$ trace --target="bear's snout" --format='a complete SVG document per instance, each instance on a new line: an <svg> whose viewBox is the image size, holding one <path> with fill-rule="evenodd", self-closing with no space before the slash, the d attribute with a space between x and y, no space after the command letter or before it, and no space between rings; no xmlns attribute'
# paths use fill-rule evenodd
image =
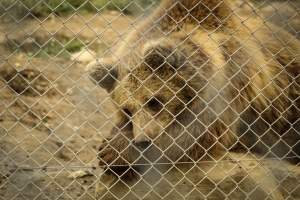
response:
<svg viewBox="0 0 300 200"><path fill-rule="evenodd" d="M142 150L148 148L151 144L152 142L150 141L152 140L147 137L143 135L140 135L140 136L134 139L133 143L137 148Z"/></svg>
<svg viewBox="0 0 300 200"><path fill-rule="evenodd" d="M142 150L147 148L151 145L151 141L150 140L148 141L134 142L134 145L140 149L142 149Z"/></svg>

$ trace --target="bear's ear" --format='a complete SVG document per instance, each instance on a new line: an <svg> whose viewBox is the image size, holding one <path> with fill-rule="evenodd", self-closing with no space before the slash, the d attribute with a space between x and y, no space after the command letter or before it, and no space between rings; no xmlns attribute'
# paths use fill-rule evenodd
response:
<svg viewBox="0 0 300 200"><path fill-rule="evenodd" d="M149 66L152 70L155 70L166 65L172 66L172 67L176 69L181 67L184 63L186 59L182 52L180 52L180 50L173 46L168 44L153 42L149 42L144 45L144 49L143 51L144 57L144 61L148 67Z"/></svg>
<svg viewBox="0 0 300 200"><path fill-rule="evenodd" d="M117 68L113 65L101 62L100 60L91 63L87 66L87 70L89 74L89 78L96 84L100 86L106 90L107 92L111 92L115 87L116 83L118 79L118 72Z"/></svg>

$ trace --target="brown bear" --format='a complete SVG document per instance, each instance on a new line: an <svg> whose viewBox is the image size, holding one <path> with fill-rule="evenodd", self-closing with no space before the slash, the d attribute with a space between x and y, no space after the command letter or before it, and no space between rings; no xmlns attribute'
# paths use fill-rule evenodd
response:
<svg viewBox="0 0 300 200"><path fill-rule="evenodd" d="M300 56L300 42L287 32L254 16L242 18L234 12L232 0L163 0L153 14L143 21L120 43L119 47L110 58L99 59L88 66L91 79L109 92L118 112L118 119L111 133L111 138L101 145L99 153L100 165L118 175L125 175L142 170L139 166L157 163L167 163L198 162L202 160L218 160L231 151L239 151L259 153L263 156L278 159L285 158L292 162L298 162L300 157Z"/></svg>

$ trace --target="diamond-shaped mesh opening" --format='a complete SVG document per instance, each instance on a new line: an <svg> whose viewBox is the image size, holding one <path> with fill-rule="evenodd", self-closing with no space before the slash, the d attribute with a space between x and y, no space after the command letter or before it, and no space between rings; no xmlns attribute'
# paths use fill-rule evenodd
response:
<svg viewBox="0 0 300 200"><path fill-rule="evenodd" d="M1 0L0 5L0 199L83 199L155 199L300 199L300 191L300 2L293 0L235 0L15 0Z"/></svg>

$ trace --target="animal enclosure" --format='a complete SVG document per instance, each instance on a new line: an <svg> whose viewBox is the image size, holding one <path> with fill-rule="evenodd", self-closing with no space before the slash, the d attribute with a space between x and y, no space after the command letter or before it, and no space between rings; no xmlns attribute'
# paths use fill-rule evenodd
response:
<svg viewBox="0 0 300 200"><path fill-rule="evenodd" d="M181 199L193 200L204 199L300 199L300 2L293 0L273 1L269 0L105 0L1 0L0 6L0 200L13 200L118 199L130 200Z"/></svg>

